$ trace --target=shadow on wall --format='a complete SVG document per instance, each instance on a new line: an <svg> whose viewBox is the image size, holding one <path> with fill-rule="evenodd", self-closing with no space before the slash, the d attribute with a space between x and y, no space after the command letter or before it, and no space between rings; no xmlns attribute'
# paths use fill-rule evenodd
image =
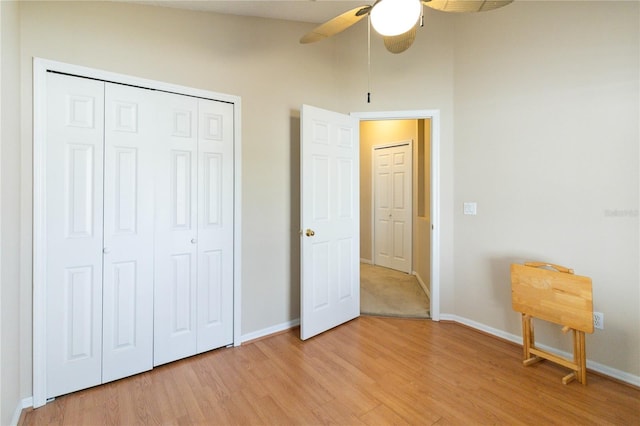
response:
<svg viewBox="0 0 640 426"><path fill-rule="evenodd" d="M513 256L503 257L490 259L491 278L493 299L498 305L504 307L504 319L505 329L509 332L518 335L522 335L520 315L512 309L511 292L511 285L510 268L512 263L524 263L525 259L529 259Z"/></svg>
<svg viewBox="0 0 640 426"><path fill-rule="evenodd" d="M300 237L299 232L301 228L300 219L300 157L301 153L300 148L300 110L292 110L290 120L290 210L290 219L291 223L290 236L290 301L290 314L289 318L300 318L300 313Z"/></svg>

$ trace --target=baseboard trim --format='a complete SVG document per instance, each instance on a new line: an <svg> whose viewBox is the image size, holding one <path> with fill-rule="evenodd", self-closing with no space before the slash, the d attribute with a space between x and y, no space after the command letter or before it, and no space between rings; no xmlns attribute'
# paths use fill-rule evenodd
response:
<svg viewBox="0 0 640 426"><path fill-rule="evenodd" d="M522 337L486 325L463 317L451 314L440 314L440 320L445 321L450 321L464 325L513 343L522 346ZM587 369L600 374L620 381L636 387L640 387L640 376L634 375L591 360L587 359ZM573 354L542 344L537 344L538 347L547 351L566 358L572 358Z"/></svg>
<svg viewBox="0 0 640 426"><path fill-rule="evenodd" d="M360 258L360 263L369 264L373 264L373 261L369 259Z"/></svg>
<svg viewBox="0 0 640 426"><path fill-rule="evenodd" d="M22 412L25 408L29 408L33 407L33 397L28 397L18 401L17 405L10 423L10 426L17 426L21 416Z"/></svg>
<svg viewBox="0 0 640 426"><path fill-rule="evenodd" d="M431 296L430 291L428 287L424 281L422 279L418 273L414 271L413 274L416 278L419 284L429 299L430 302L431 300Z"/></svg>
<svg viewBox="0 0 640 426"><path fill-rule="evenodd" d="M298 318L292 320L263 329L253 332L245 334L241 336L241 342L244 343L255 340L259 339L275 334L286 331L290 329L300 325L300 319Z"/></svg>

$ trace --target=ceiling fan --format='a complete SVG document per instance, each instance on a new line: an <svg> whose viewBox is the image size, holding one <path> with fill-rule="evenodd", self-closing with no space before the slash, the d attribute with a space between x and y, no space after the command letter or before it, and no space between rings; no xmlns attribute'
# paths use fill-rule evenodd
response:
<svg viewBox="0 0 640 426"><path fill-rule="evenodd" d="M371 5L365 5L354 8L335 17L315 28L300 39L300 43L304 44L316 42L337 34L345 30L358 22L366 16L370 17L371 26L383 37L386 49L393 53L400 53L408 49L414 43L417 28L421 25L422 8L423 4L434 9L446 12L478 12L496 9L510 4L514 0L377 0Z"/></svg>

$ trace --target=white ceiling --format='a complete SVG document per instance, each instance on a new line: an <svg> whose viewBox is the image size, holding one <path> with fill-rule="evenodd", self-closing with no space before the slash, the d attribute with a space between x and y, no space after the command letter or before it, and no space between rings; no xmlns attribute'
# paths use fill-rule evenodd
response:
<svg viewBox="0 0 640 426"><path fill-rule="evenodd" d="M197 10L228 14L260 17L317 23L321 23L346 11L359 6L373 4L374 0L363 0L359 1L343 0L260 0L256 1L242 0L227 1L211 0L131 0L130 2L159 6Z"/></svg>

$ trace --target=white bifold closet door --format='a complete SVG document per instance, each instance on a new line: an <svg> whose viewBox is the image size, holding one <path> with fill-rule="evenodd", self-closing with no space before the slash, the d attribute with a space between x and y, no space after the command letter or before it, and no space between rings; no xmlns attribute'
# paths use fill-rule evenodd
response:
<svg viewBox="0 0 640 426"><path fill-rule="evenodd" d="M156 177L156 211L154 347L154 365L158 365L233 343L233 104L164 93L159 106L158 166Z"/></svg>
<svg viewBox="0 0 640 426"><path fill-rule="evenodd" d="M157 365L233 343L233 255L234 147L233 104L53 73L47 74L46 186L46 395L50 398L145 371Z"/></svg>
<svg viewBox="0 0 640 426"><path fill-rule="evenodd" d="M100 384L102 380L102 230L104 102L104 83L49 73L47 98L46 193L46 233L47 237L46 282L47 311L46 315L47 383L47 398Z"/></svg>
<svg viewBox="0 0 640 426"><path fill-rule="evenodd" d="M153 291L154 269L153 254L154 232L154 195L155 92L122 85L106 83L105 101L104 216L103 279L103 354L102 379L103 383L151 369L153 365Z"/></svg>
<svg viewBox="0 0 640 426"><path fill-rule="evenodd" d="M81 78L48 73L46 170L47 254L46 270L47 296L47 397L52 397L117 379L152 368L153 302L153 224L149 219L153 217L153 102L148 91Z"/></svg>

